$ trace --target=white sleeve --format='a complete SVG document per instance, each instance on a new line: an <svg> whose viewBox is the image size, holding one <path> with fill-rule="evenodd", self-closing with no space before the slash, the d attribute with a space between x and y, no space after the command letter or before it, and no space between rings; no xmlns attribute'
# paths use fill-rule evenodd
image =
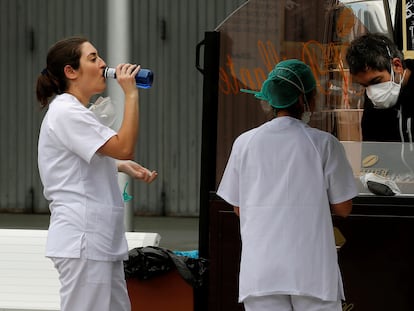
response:
<svg viewBox="0 0 414 311"><path fill-rule="evenodd" d="M353 198L358 194L355 178L351 167L349 163L343 146L336 138L332 137L329 142L328 151L327 149L326 155L324 171L326 183L328 187L328 195L330 203L335 204L343 202Z"/></svg>
<svg viewBox="0 0 414 311"><path fill-rule="evenodd" d="M240 202L239 191L239 175L238 168L239 166L238 155L236 144L236 142L233 146L229 159L224 172L217 191L217 195L224 199L225 201L234 206L239 206Z"/></svg>
<svg viewBox="0 0 414 311"><path fill-rule="evenodd" d="M55 110L53 116L49 116L50 124L50 128L65 147L79 156L84 160L89 163L91 159L98 149L110 138L116 134L116 132L100 123L92 112L80 105L66 105L64 108Z"/></svg>

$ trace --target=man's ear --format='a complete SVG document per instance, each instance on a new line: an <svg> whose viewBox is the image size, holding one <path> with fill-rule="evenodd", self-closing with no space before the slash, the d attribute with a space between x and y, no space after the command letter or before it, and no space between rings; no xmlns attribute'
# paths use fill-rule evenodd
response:
<svg viewBox="0 0 414 311"><path fill-rule="evenodd" d="M394 72L398 73L402 73L404 70L403 64L400 58L393 58L392 60L392 64Z"/></svg>
<svg viewBox="0 0 414 311"><path fill-rule="evenodd" d="M66 65L64 68L64 72L67 79L72 80L76 78L77 78L78 73L69 65Z"/></svg>

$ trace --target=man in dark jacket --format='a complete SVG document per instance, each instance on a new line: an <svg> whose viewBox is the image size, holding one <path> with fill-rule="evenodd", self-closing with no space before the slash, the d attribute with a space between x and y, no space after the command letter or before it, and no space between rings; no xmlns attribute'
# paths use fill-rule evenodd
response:
<svg viewBox="0 0 414 311"><path fill-rule="evenodd" d="M414 77L410 76L414 68L414 60L410 59L404 60L404 56L394 43L385 35L368 33L352 41L347 51L346 57L353 80L366 88L364 110L361 123L363 141L410 142L414 128L414 94Z"/></svg>

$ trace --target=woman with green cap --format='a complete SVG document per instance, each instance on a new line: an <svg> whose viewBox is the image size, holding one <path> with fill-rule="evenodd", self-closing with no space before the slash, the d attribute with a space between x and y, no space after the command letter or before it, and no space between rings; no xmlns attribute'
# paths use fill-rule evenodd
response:
<svg viewBox="0 0 414 311"><path fill-rule="evenodd" d="M277 310L314 311L342 311L341 302L344 298L342 281L338 264L331 213L346 217L352 210L352 198L358 194L352 170L340 142L332 135L307 125L315 103L316 83L310 67L298 60L290 59L279 63L270 73L259 92L248 91L260 99L267 101L274 110L275 118L258 127L241 134L235 141L224 173L218 189L217 194L233 206L240 220L242 247L239 282L239 302L244 303L245 311Z"/></svg>

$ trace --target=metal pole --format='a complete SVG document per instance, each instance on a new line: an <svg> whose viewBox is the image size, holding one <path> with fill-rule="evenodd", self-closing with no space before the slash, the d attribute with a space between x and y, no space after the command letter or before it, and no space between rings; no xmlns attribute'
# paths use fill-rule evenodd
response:
<svg viewBox="0 0 414 311"><path fill-rule="evenodd" d="M130 61L130 17L129 13L130 7L130 0L107 0L107 49L108 53L106 62L108 66L113 67L120 63ZM122 123L124 106L123 101L123 93L116 81L108 80L107 87L108 95L115 104L117 109L117 120L114 129L118 131ZM131 201L125 203L125 216L124 221L126 231L134 231L133 224L134 211ZM129 176L123 173L119 173L118 180L121 191L123 190L127 182L131 185Z"/></svg>

